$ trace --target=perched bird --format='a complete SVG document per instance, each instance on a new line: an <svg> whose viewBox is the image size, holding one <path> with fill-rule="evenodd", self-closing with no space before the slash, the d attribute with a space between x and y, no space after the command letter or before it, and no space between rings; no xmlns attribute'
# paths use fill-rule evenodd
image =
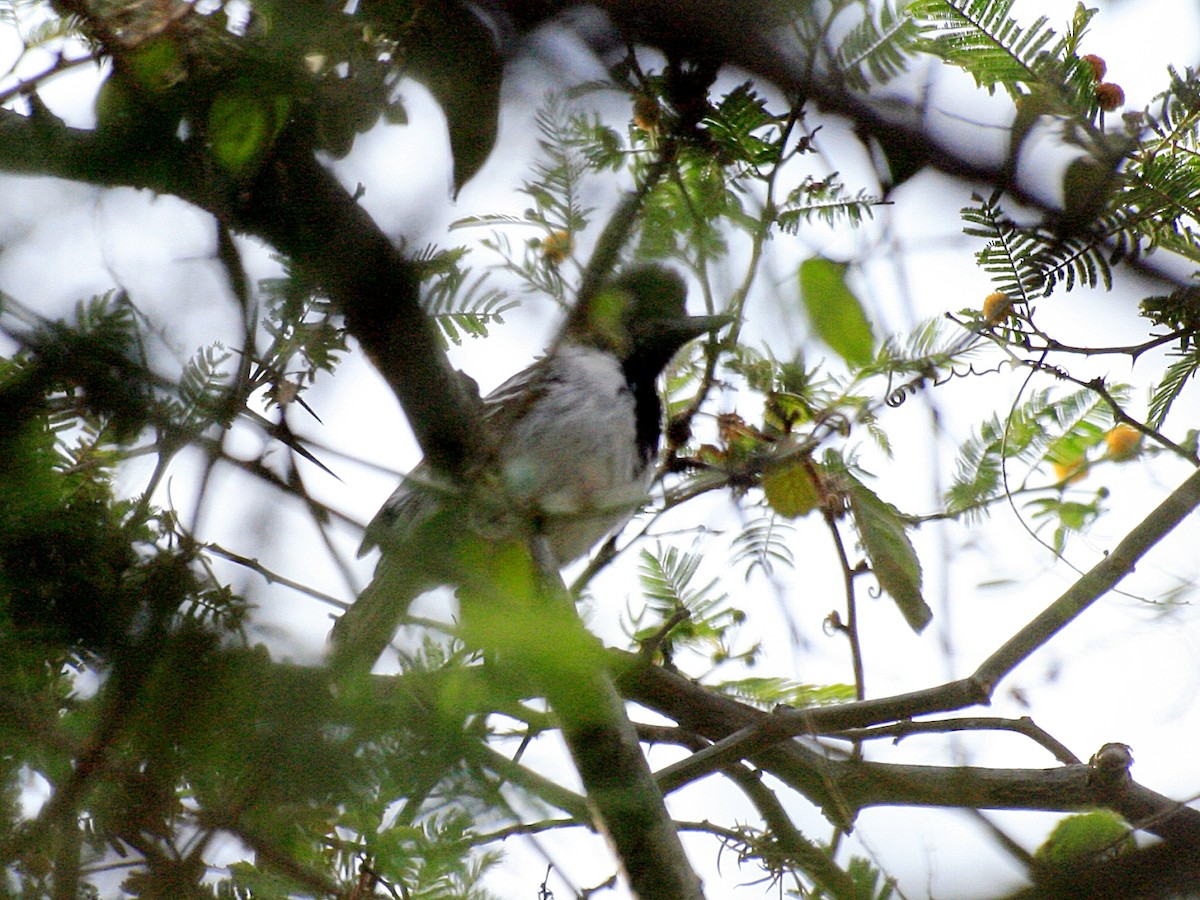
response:
<svg viewBox="0 0 1200 900"><path fill-rule="evenodd" d="M333 667L343 671L368 670L387 646L409 604L420 593L453 579L450 570L439 564L466 528L496 539L543 533L556 562L562 566L584 555L594 545L626 522L644 500L653 474L662 431L662 407L655 380L683 344L730 321L726 316L688 317L685 308L686 287L676 272L657 266L635 266L585 303L577 304L547 354L481 400L481 419L493 449L468 505L452 486L437 482L428 465L420 464L387 500L367 528L359 556L378 546L382 553L373 581L335 624L331 635Z"/></svg>

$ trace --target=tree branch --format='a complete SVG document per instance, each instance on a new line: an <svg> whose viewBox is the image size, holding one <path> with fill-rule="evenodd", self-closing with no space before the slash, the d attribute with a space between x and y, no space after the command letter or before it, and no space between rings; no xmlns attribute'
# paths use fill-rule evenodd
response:
<svg viewBox="0 0 1200 900"><path fill-rule="evenodd" d="M739 718L740 724L716 737L680 721L716 743L658 774L666 791L708 772L716 771L794 736L827 734L909 719L916 716L956 711L977 704L987 704L997 682L1130 573L1138 561L1200 504L1200 471L1187 479L1120 542L1117 548L1078 580L1073 586L983 662L972 676L920 691L818 709L777 709L771 714Z"/></svg>
<svg viewBox="0 0 1200 900"><path fill-rule="evenodd" d="M1117 547L1086 573L1039 615L1005 643L978 667L971 679L989 697L998 682L1014 668L1133 571L1137 562L1200 505L1200 470L1190 476L1120 542Z"/></svg>
<svg viewBox="0 0 1200 900"><path fill-rule="evenodd" d="M533 678L539 691L543 692L560 722L562 734L587 792L588 801L611 841L636 897L670 900L704 900L700 881L691 867L660 790L651 773L636 732L609 672L602 664L577 667L570 681L562 677L568 670L562 667ZM551 606L546 613L570 620L568 625L587 635L544 536L532 541L542 587ZM554 629L547 631L562 638L564 631Z"/></svg>
<svg viewBox="0 0 1200 900"><path fill-rule="evenodd" d="M438 472L452 476L464 475L483 455L483 440L474 405L462 389L421 306L416 273L361 206L314 157L301 125L292 125L280 138L250 184L239 184L215 171L198 149L176 139L126 140L100 132L69 128L49 115L24 116L0 109L0 170L54 176L106 187L127 186L175 195L213 214L222 223L267 242L314 276L346 316L347 328L368 353L400 401L426 457Z"/></svg>
<svg viewBox="0 0 1200 900"><path fill-rule="evenodd" d="M810 799L836 824L849 827L860 810L875 805L957 807L1069 811L1101 805L1114 809L1136 825L1177 844L1200 847L1200 812L1126 779L1114 784L1095 777L1095 767L1079 764L1049 769L991 769L975 767L912 766L832 759L795 740L777 740L772 743L743 744L744 757ZM627 698L677 722L683 728L719 743L775 716L713 692L685 677L657 666L636 665L636 655L612 651L621 674L618 683ZM715 759L710 757L702 770L688 769L685 765L706 751L699 752L679 766L668 766L655 774L664 791L676 789L683 783L718 770ZM810 711L837 713L839 707ZM771 734L766 726L759 733Z"/></svg>
<svg viewBox="0 0 1200 900"><path fill-rule="evenodd" d="M426 458L437 472L452 476L466 475L483 456L483 438L475 407L461 387L420 304L417 275L366 212L314 158L308 144L294 133L287 133L279 141L270 160L262 166L246 198L233 212L231 225L259 236L309 270L345 313L348 331L360 342L401 403Z"/></svg>
<svg viewBox="0 0 1200 900"><path fill-rule="evenodd" d="M918 721L907 719L886 725L864 729L854 729L832 736L857 742L891 737L897 743L910 735L985 730L1008 731L1024 735L1040 745L1064 764L1077 764L1081 761L1063 744L1038 726L1028 716L1015 719L976 716L972 717L959 717L941 720L928 720Z"/></svg>

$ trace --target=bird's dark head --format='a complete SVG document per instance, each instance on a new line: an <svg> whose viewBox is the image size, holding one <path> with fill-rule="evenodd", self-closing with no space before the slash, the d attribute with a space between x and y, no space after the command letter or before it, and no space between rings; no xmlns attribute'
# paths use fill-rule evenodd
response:
<svg viewBox="0 0 1200 900"><path fill-rule="evenodd" d="M575 311L564 332L565 338L610 350L627 365L631 362L650 375L657 375L683 345L704 333L713 331L732 321L730 316L688 316L686 309L686 287L682 278L670 268L652 265L638 265L628 269L589 300L587 309Z"/></svg>

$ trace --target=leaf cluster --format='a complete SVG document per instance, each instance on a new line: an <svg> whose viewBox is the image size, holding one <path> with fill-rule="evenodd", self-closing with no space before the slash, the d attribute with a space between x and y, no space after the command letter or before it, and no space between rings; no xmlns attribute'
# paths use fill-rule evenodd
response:
<svg viewBox="0 0 1200 900"><path fill-rule="evenodd" d="M740 651L734 649L738 629L745 621L745 612L730 605L728 594L716 592L717 579L698 586L694 583L701 561L699 556L681 552L674 546L657 546L654 551L643 549L639 555L639 571L645 606L631 616L634 631L631 636L638 643L652 642L665 659L671 660L683 647L705 655L714 666L736 658L752 665L761 649L757 644Z"/></svg>
<svg viewBox="0 0 1200 900"><path fill-rule="evenodd" d="M1084 479L1095 464L1105 461L1104 445L1113 414L1109 405L1088 389L1058 395L1050 388L1036 392L1029 400L1014 409L1002 420L997 416L988 421L961 447L954 480L946 494L947 514L976 519L993 503L1002 498L1027 495L1034 516L1056 524L1052 547L1060 553L1069 534L1085 529L1101 512L1107 489L1099 487L1087 501L1068 496L1067 489ZM1128 390L1120 385L1108 389L1119 402L1127 401ZM1029 480L1037 472L1047 477L1043 483L1031 484ZM1018 464L1023 471L1012 470Z"/></svg>
<svg viewBox="0 0 1200 900"><path fill-rule="evenodd" d="M868 8L859 22L842 41L836 50L836 71L846 86L854 90L866 91L874 84L885 84L906 70L911 59L920 46L920 37L930 26L920 21L916 10L910 5L899 10L889 1Z"/></svg>
<svg viewBox="0 0 1200 900"><path fill-rule="evenodd" d="M1049 17L1041 16L1031 25L1023 26L1010 16L1013 0L919 0L906 8L906 12L924 27L917 46L921 49L969 72L980 86L992 91L1002 86L1015 101L1032 93L1051 92L1056 105L1060 103L1069 108L1094 109L1093 91L1095 79L1092 69L1077 57L1079 43L1096 11L1079 4L1067 30L1060 37L1049 25Z"/></svg>
<svg viewBox="0 0 1200 900"><path fill-rule="evenodd" d="M248 649L241 631L247 601L213 580L207 560L169 514L116 496L111 485L116 456L101 457L86 421L67 427L52 383L30 397L29 382L48 359L43 338L39 350L6 365L0 380L0 402L19 412L1 438L0 492L7 498L0 519L0 685L5 711L0 729L0 834L9 878L22 896L45 896L133 854L141 861L122 884L128 896L279 897L334 890L330 873L343 869L352 882L363 858L375 859L381 877L411 884L411 897L484 896L475 886L491 855L472 856L463 803L491 790L461 764L463 741L446 738L462 731L470 709L440 700L436 684L364 702L350 691L336 699L323 671L276 664L263 649ZM224 878L202 885L207 847L217 831L234 834L257 853L257 862L235 864ZM440 788L450 804L440 816L381 834L396 799L430 795ZM16 801L32 773L49 786L49 798L31 821ZM409 764L394 767L398 753L408 754ZM348 828L359 829L360 840L347 840ZM58 370L56 383L67 381L69 370ZM93 889L81 879L80 896Z"/></svg>
<svg viewBox="0 0 1200 900"><path fill-rule="evenodd" d="M565 94L554 93L538 111L535 121L539 134L539 156L532 168L533 178L525 181L520 190L532 203L520 216L493 214L463 217L452 224L453 229L488 227L494 230L481 244L501 257L503 270L516 276L524 290L552 298L565 309L567 284L561 271L573 258L577 238L587 227L595 210L583 200L589 184L588 176L621 164L623 150L617 133L597 120L573 110ZM509 233L515 225L533 235L524 240L519 254L513 247Z"/></svg>

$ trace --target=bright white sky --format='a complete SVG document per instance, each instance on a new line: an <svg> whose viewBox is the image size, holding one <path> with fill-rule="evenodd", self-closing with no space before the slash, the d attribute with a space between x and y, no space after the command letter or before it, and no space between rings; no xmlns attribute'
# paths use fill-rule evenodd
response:
<svg viewBox="0 0 1200 900"><path fill-rule="evenodd" d="M1109 596L1001 685L992 713L1030 716L1084 758L1110 740L1132 745L1139 781L1183 801L1200 793L1190 737L1200 726L1196 702L1200 633L1192 605L1168 612L1152 602L1177 582L1197 577L1197 523L1189 520L1122 586L1129 594ZM177 201L124 190L106 192L44 179L4 178L0 231L0 289L49 315L65 315L77 300L122 284L142 307L169 324L164 340L180 361L216 339L235 345L240 327L214 255L212 222ZM915 535L936 620L923 637L911 635L889 601L860 597L869 694L878 696L930 686L967 672L1072 582L1072 573L1027 534L1014 511L1001 509L981 527L929 526ZM857 286L871 301L879 335L903 330L920 319L978 304L991 287L972 259L977 245L960 237L957 210L969 202L970 188L925 174L906 185L868 227L854 234L815 229L776 246L759 304L751 309L747 337L786 357L805 336L804 322L765 297L789 298L798 261L818 250L836 258L868 258ZM336 169L347 185L365 185L364 203L386 232L415 246L469 242L486 237L485 230L445 232L450 221L473 213L518 212L526 205L516 191L533 157L532 108L545 87L602 75L597 63L563 36L540 62L524 61L507 86L501 150L454 204L448 201L449 163L438 111L421 87L406 87L411 126L380 128L362 138ZM738 572L726 584L752 616L745 640L763 639L768 654L754 674L787 676L818 684L851 679L844 641L822 634L821 619L843 602L829 539L818 522L801 521L794 541L800 569L743 583ZM884 498L908 512L931 512L953 473L953 450L988 412L1009 409L1025 375L1009 373L953 382L882 415L897 450L894 462L875 455L866 436L852 437ZM1015 886L1019 871L965 815L940 811L902 809L864 812L851 844L898 877L907 896L990 897ZM1129 108L1142 108L1165 84L1165 67L1196 64L1200 14L1189 0L1106 3L1086 43L1126 91ZM270 568L341 597L350 595L299 509L222 475L200 521L207 537L259 558ZM294 425L319 442L400 472L419 456L393 398L359 355L353 355L338 373L307 395L324 424L295 416ZM1111 512L1088 537L1069 544L1066 559L1081 570L1090 566L1188 474L1186 465L1162 460L1103 470L1080 488L1111 487ZM282 653L304 661L318 658L329 623L325 607L231 567L227 576L261 601L260 634ZM556 319L550 303L531 302L489 339L454 351L454 359L488 390L539 352ZM1074 343L1125 342L1145 326L1136 316L1136 300L1147 291L1134 287L1112 294L1089 292L1049 298L1041 312L1074 329ZM1051 767L1049 755L1015 736L960 737L952 748L934 736L871 749L878 760ZM327 455L342 484L308 467L303 475L313 494L365 522L397 478ZM1004 122L1008 101L975 91L968 77L945 69L932 76L932 104L948 134L965 133L965 121ZM623 644L622 619L635 590L631 555L596 583L591 626L608 641ZM672 811L686 820L755 820L740 796L712 779L672 797ZM542 839L575 886L597 885L611 872L594 839L574 834ZM716 868L712 842L699 841L694 855L714 899L766 897L767 889L726 854ZM501 897L532 897L546 868L529 843L511 842L509 860L491 882ZM89 125L94 73L82 70L49 86L42 97L72 124ZM850 155L831 124L819 141L851 188L871 187L865 162ZM725 499L710 499L661 530L703 524L735 532L738 513ZM992 813L990 817L1032 850L1044 838L1056 816ZM1075 4L1018 0L1013 13L1026 24L1041 14L1065 23ZM1138 372L1114 356L1088 368L1115 381L1145 379L1159 363L1148 359ZM185 465L160 499L188 514L196 503ZM802 799L788 800L805 835L825 840L829 827ZM727 539L702 544L711 576L728 573ZM267 251L244 242L248 268L258 278L275 272ZM1196 419L1196 398L1187 397L1169 425L1176 441ZM230 445L249 456L261 451L261 439L243 428ZM719 408L756 416L752 399L728 392ZM539 741L525 760L555 756L557 748ZM138 491L147 471L132 465L124 483ZM654 750L654 767L673 761L675 751ZM0 62L16 46L0 29ZM370 577L371 560L356 569L360 585ZM1144 412L1145 390L1135 393L1134 415ZM565 882L550 880L557 897L569 896ZM348 532L340 537L349 554L358 537ZM823 351L809 344L809 363ZM598 206L612 195L597 188ZM690 533L673 539L692 547Z"/></svg>

